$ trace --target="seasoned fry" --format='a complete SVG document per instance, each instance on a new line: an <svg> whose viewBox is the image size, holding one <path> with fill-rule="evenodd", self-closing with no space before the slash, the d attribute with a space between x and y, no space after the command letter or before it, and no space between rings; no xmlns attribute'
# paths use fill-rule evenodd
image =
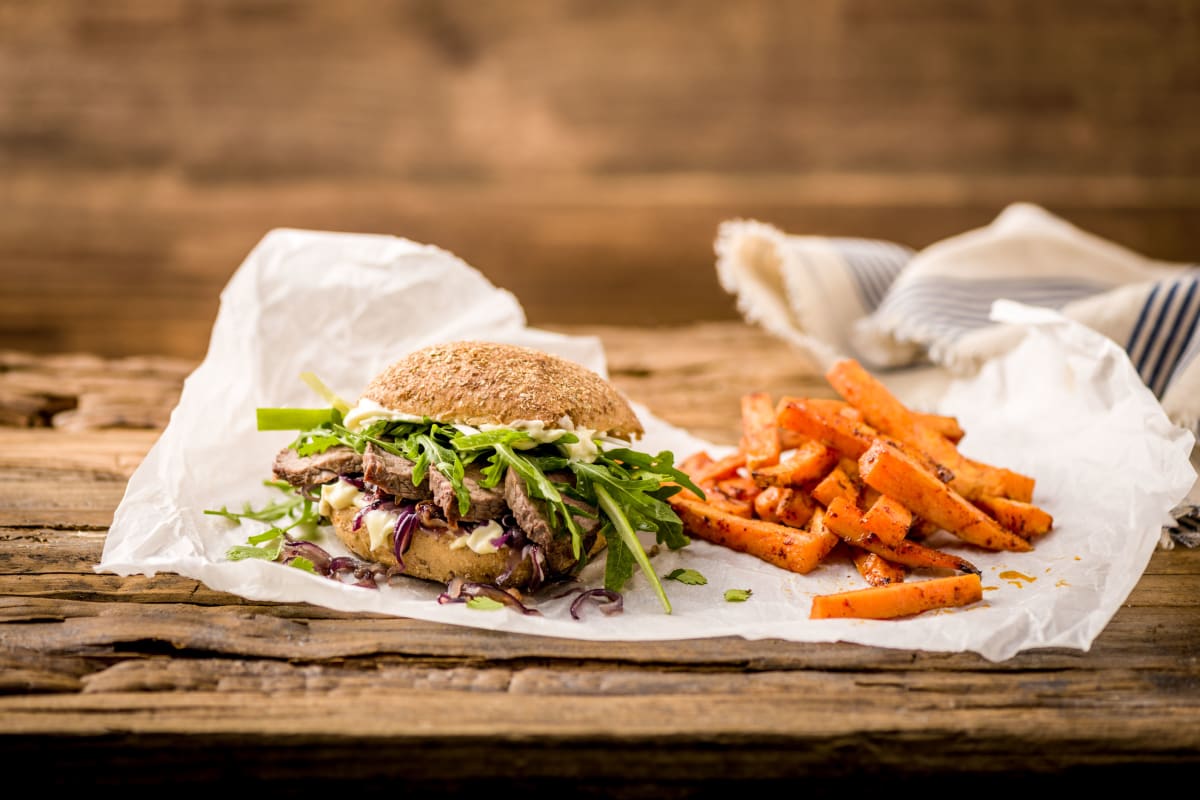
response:
<svg viewBox="0 0 1200 800"><path fill-rule="evenodd" d="M816 510L816 504L808 493L796 488L779 488L779 495L773 511L775 517L782 524L794 527L802 527L806 526Z"/></svg>
<svg viewBox="0 0 1200 800"><path fill-rule="evenodd" d="M852 558L854 564L860 575L872 586L880 586L903 582L906 576L906 571L903 566L889 562L877 554L863 549L851 546Z"/></svg>
<svg viewBox="0 0 1200 800"><path fill-rule="evenodd" d="M965 433L956 417L929 413L915 412L917 420L926 427L937 432L951 442L956 444L961 441Z"/></svg>
<svg viewBox="0 0 1200 800"><path fill-rule="evenodd" d="M746 519L718 509L707 503L676 495L668 500L689 531L697 537L756 557L787 570L802 574L812 571L837 543L838 537L826 531L814 532L760 520Z"/></svg>
<svg viewBox="0 0 1200 800"><path fill-rule="evenodd" d="M737 476L739 470L745 466L746 460L745 453L739 450L721 458L702 468L690 476L695 484L704 489L706 484L711 484L717 481Z"/></svg>
<svg viewBox="0 0 1200 800"><path fill-rule="evenodd" d="M985 496L975 499L975 504L986 512L1003 527L1026 539L1046 533L1053 527L1053 517L1046 511L1030 503L1025 503L1007 498Z"/></svg>
<svg viewBox="0 0 1200 800"><path fill-rule="evenodd" d="M695 479L701 470L713 464L714 460L707 451L701 450L686 457L677 465L678 469Z"/></svg>
<svg viewBox="0 0 1200 800"><path fill-rule="evenodd" d="M752 471L778 464L782 446L777 428L777 416L769 394L765 392L754 392L742 395L741 402L742 430L743 431L742 448L746 456L746 466Z"/></svg>
<svg viewBox="0 0 1200 800"><path fill-rule="evenodd" d="M751 476L761 486L797 487L809 482L821 479L837 462L839 458L837 451L815 440L808 440L783 458L778 464L757 469L751 468Z"/></svg>
<svg viewBox="0 0 1200 800"><path fill-rule="evenodd" d="M853 507L843 498L836 498L826 509L824 521L827 528L850 544L874 553L889 561L913 568L944 569L964 573L979 573L979 569L963 558L915 543L905 539L895 542L888 542L863 527L857 508Z"/></svg>
<svg viewBox="0 0 1200 800"><path fill-rule="evenodd" d="M779 413L778 420L781 427L798 432L827 446L851 458L858 459L876 438L876 431L848 416L820 409L803 399L787 402Z"/></svg>
<svg viewBox="0 0 1200 800"><path fill-rule="evenodd" d="M913 515L910 510L888 495L879 495L871 504L862 517L863 528L869 532L877 535L886 542L894 543L906 538L913 523Z"/></svg>
<svg viewBox="0 0 1200 800"><path fill-rule="evenodd" d="M984 495L1001 496L1028 502L1032 499L1033 479L1008 470L994 467L968 458L959 452L955 444L937 431L928 427L878 380L853 359L844 359L835 363L825 375L835 389L850 403L861 410L867 423L882 433L923 452L933 461L944 466L954 474L951 484L958 493L969 499Z"/></svg>
<svg viewBox="0 0 1200 800"><path fill-rule="evenodd" d="M968 604L981 600L980 570L964 557L923 544L940 531L987 550L1031 551L1035 539L1053 529L1053 517L1032 502L1033 478L969 458L957 450L965 432L955 417L917 412L907 407L853 359L837 361L826 375L839 398L783 396L776 402L764 391L742 395L739 450L718 460L700 452L685 460L682 467L707 496L681 491L668 500L694 537L751 555L792 572L807 574L826 561L850 561L870 588L815 597L810 616L888 618L910 616L927 610ZM912 572L948 570L958 575L913 582Z"/></svg>
<svg viewBox="0 0 1200 800"><path fill-rule="evenodd" d="M779 487L767 487L756 496L753 504L755 516L760 519L779 524L783 524L776 512L776 508L781 498L783 489Z"/></svg>
<svg viewBox="0 0 1200 800"><path fill-rule="evenodd" d="M1028 541L1003 528L994 520L925 470L914 460L884 440L877 440L859 460L860 473L864 482L883 494L891 495L916 514L932 521L965 541L992 550L1028 551L1033 548Z"/></svg>
<svg viewBox="0 0 1200 800"><path fill-rule="evenodd" d="M842 467L838 466L833 468L813 489L811 493L814 499L827 507L835 497L844 497L852 503L857 503L861 492L861 487L845 473Z"/></svg>
<svg viewBox="0 0 1200 800"><path fill-rule="evenodd" d="M898 583L814 597L810 614L811 619L846 618L889 619L914 615L933 609L965 606L982 600L982 585L977 573L912 582Z"/></svg>

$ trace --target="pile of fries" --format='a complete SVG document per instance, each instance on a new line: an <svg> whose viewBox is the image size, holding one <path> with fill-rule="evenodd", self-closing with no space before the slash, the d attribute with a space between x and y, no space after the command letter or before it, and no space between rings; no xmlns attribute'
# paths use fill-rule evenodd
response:
<svg viewBox="0 0 1200 800"><path fill-rule="evenodd" d="M706 496L682 490L670 500L692 536L742 552L802 575L835 558L849 558L868 586L860 589L814 597L811 618L845 617L883 619L909 616L934 609L969 605L982 599L980 571L966 559L923 543L941 530L967 545L994 551L1031 551L1036 540L1053 528L1053 516L1033 503L1033 478L966 457L957 446L965 433L955 418L916 412L905 405L854 359L835 362L825 376L841 399L784 397L775 403L769 393L753 392L741 397L741 442L735 453L714 460L706 451L692 454L680 465Z"/></svg>

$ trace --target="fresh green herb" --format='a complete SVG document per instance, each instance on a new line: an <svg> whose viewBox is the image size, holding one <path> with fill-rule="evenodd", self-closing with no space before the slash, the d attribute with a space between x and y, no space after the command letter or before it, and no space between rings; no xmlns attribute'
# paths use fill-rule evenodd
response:
<svg viewBox="0 0 1200 800"><path fill-rule="evenodd" d="M504 604L489 597L483 596L474 596L465 601L468 608L476 610L483 610L490 611L505 608Z"/></svg>
<svg viewBox="0 0 1200 800"><path fill-rule="evenodd" d="M678 568L663 577L667 579L675 580L688 585L707 585L707 580L698 570Z"/></svg>
<svg viewBox="0 0 1200 800"><path fill-rule="evenodd" d="M406 457L414 463L412 482L417 485L425 480L428 468L432 466L449 480L457 497L459 514L464 516L470 508L470 493L465 485L465 468L463 462L451 447L438 441L445 428L435 424L430 426L429 433L419 432L412 433L405 442L403 449Z"/></svg>
<svg viewBox="0 0 1200 800"><path fill-rule="evenodd" d="M321 522L318 506L312 499L295 491L288 483L280 481L263 481L264 485L276 489L284 495L281 499L271 501L256 510L247 502L241 512L232 512L225 506L218 510L206 509L205 514L223 517L237 524L245 520L279 523L287 520L287 525L276 525L263 532L249 538L248 543L253 545L279 537L297 528L310 532ZM265 558L268 556L255 553L243 553L235 558ZM249 548L254 551L264 548ZM267 559L273 560L275 555Z"/></svg>
<svg viewBox="0 0 1200 800"><path fill-rule="evenodd" d="M226 557L234 561L243 560L249 558L259 559L269 561L276 561L281 553L284 542L284 538L280 529L270 529L273 534L272 545L266 547L248 546L232 546L226 553Z"/></svg>
<svg viewBox="0 0 1200 800"><path fill-rule="evenodd" d="M289 566L311 573L316 574L315 564L310 560L302 556L298 556L289 561Z"/></svg>
<svg viewBox="0 0 1200 800"><path fill-rule="evenodd" d="M724 599L728 602L743 602L747 600L752 596L752 589L727 589L724 594Z"/></svg>

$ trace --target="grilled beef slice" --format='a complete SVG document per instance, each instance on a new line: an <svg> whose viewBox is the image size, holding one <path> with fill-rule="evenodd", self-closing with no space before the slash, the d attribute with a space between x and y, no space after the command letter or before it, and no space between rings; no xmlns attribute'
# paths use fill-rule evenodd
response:
<svg viewBox="0 0 1200 800"><path fill-rule="evenodd" d="M551 570L557 574L569 573L577 563L573 552L571 536L565 531L557 534L548 522L544 503L529 496L524 479L514 470L508 469L504 485L507 503L515 518L530 540L540 545ZM600 521L596 517L574 516L583 532L583 552L587 553L592 547ZM551 481L559 483L573 483L573 475L568 471L546 475ZM564 497L565 503L594 513L596 510L573 498Z"/></svg>
<svg viewBox="0 0 1200 800"><path fill-rule="evenodd" d="M363 471L365 480L400 498L419 500L428 499L432 494L429 480L423 480L420 486L414 485L412 478L414 465L412 461L379 448L374 443L368 443L363 455Z"/></svg>
<svg viewBox="0 0 1200 800"><path fill-rule="evenodd" d="M466 465L463 483L470 495L470 506L465 514L459 515L458 499L451 482L436 469L431 467L428 471L428 480L432 490L434 502L443 509L447 519L453 523L460 519L470 521L484 521L501 517L505 513L506 507L505 493L499 488L484 488L480 485L483 480L481 468L473 465Z"/></svg>
<svg viewBox="0 0 1200 800"><path fill-rule="evenodd" d="M298 487L307 487L334 481L339 475L361 472L363 468L363 459L354 449L343 445L337 445L322 452L302 457L294 449L286 448L279 452L274 461L273 470L276 477Z"/></svg>

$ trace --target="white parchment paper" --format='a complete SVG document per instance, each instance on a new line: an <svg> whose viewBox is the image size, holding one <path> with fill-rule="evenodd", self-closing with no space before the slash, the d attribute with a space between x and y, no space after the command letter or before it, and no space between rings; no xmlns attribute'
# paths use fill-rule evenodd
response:
<svg viewBox="0 0 1200 800"><path fill-rule="evenodd" d="M968 431L961 448L969 456L1029 473L1037 479L1035 501L1055 516L1055 528L1029 553L991 553L968 547L947 535L931 544L966 557L983 570L984 601L969 608L945 610L901 620L809 620L812 596L865 586L850 564L831 563L803 576L699 540L675 553L664 549L653 560L660 576L680 566L700 571L709 581L703 587L665 581L674 612L667 615L644 577L636 573L625 592L623 612L609 617L586 607L581 621L571 618L568 599L549 592L532 599L542 617L435 602L442 586L416 581L377 590L354 587L262 560L226 561L224 552L258 529L204 514L204 510L269 500L272 491L262 486L276 452L291 440L292 433L256 431L257 406L322 406L298 375L310 370L349 400L384 366L405 353L432 342L471 337L531 345L567 357L607 375L600 341L529 328L518 299L445 250L389 236L279 230L269 233L239 267L223 293L207 356L187 381L167 428L130 480L95 570L123 575L174 572L250 599L310 603L346 611L375 612L487 629L584 639L637 641L734 636L818 642L845 641L892 648L975 652L995 661L1038 646L1088 649L1139 579L1173 507L1195 482L1192 434L1171 424L1120 349L1109 340L1050 311L997 303L996 318L1028 329L1022 344L971 380L953 383L941 403ZM638 446L646 451L673 450L679 459L698 449L720 449L663 422L631 398L648 432ZM582 573L584 584L602 586L603 558ZM725 602L726 589L751 589L746 602ZM343 552L331 534L318 543L335 553Z"/></svg>

